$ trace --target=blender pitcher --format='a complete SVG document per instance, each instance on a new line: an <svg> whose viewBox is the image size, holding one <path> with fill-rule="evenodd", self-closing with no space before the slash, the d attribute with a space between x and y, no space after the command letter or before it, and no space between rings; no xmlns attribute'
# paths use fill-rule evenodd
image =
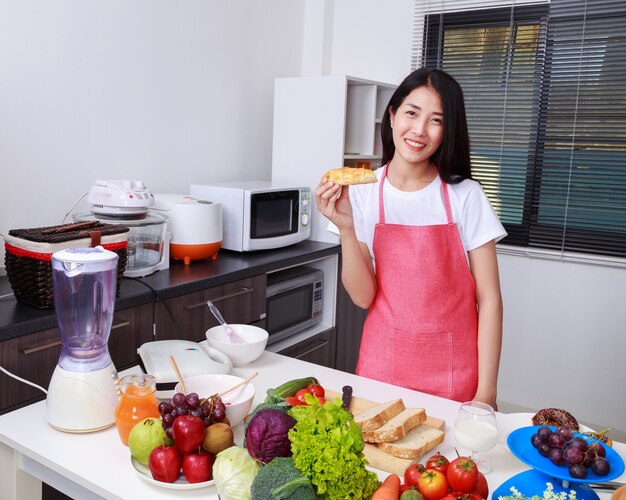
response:
<svg viewBox="0 0 626 500"><path fill-rule="evenodd" d="M53 428L69 432L89 432L109 427L114 424L114 411L119 399L116 385L117 373L108 350L108 340L112 323L115 302L118 261L118 255L101 247L89 248L71 248L55 252L52 256L52 278L54 303L62 345L60 357L50 382L46 403L47 421Z"/></svg>

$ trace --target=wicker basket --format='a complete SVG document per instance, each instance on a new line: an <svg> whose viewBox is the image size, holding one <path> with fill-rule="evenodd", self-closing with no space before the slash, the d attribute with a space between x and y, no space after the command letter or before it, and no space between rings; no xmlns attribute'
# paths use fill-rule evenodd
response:
<svg viewBox="0 0 626 500"><path fill-rule="evenodd" d="M15 296L18 301L42 309L54 308L52 281L52 272L51 257L54 252L72 247L92 247L99 245L114 252L119 256L118 267L117 294L119 295L121 280L127 264L127 234L130 228L120 225L104 224L95 221L46 227L10 230L5 239L5 264L8 277Z"/></svg>

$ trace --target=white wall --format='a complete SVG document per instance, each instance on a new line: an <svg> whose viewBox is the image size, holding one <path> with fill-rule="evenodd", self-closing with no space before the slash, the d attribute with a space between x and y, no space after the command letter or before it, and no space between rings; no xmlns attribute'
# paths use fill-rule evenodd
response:
<svg viewBox="0 0 626 500"><path fill-rule="evenodd" d="M65 214L97 179L141 178L153 192L188 192L190 183L246 179L270 180L274 78L301 74L304 1L285 0L262 2L251 0L208 1L128 0L99 1L79 0L18 0L0 0L0 233L5 234L9 229L59 224ZM5 262L2 248L0 262Z"/></svg>

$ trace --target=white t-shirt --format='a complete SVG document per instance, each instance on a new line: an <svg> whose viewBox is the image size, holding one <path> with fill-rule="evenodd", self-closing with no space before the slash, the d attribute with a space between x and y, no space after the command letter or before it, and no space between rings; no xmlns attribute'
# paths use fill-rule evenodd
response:
<svg viewBox="0 0 626 500"><path fill-rule="evenodd" d="M458 228L465 251L470 251L492 240L499 241L507 234L479 183L473 180L466 179L457 184L448 184L448 190L453 218ZM383 195L385 210L385 223L417 226L426 225L447 224L447 219L441 191L441 180L439 176L425 188L410 192L397 190L386 177L383 189ZM353 216L356 235L358 240L367 244L371 255L374 256L373 241L375 226L379 221L379 183L349 186L349 195L353 210ZM379 167L375 172L379 180L384 169ZM337 228L331 222L328 229L338 234Z"/></svg>

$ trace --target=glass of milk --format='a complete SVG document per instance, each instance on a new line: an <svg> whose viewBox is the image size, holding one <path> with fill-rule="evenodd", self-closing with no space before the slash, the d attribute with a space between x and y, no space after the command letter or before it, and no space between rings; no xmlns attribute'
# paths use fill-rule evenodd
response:
<svg viewBox="0 0 626 500"><path fill-rule="evenodd" d="M470 451L472 458L482 473L487 474L492 471L492 467L485 460L478 457L479 453L487 452L496 446L498 439L498 434L495 411L492 407L484 403L475 401L469 401L461 404L454 426L454 436L457 443L462 447Z"/></svg>

